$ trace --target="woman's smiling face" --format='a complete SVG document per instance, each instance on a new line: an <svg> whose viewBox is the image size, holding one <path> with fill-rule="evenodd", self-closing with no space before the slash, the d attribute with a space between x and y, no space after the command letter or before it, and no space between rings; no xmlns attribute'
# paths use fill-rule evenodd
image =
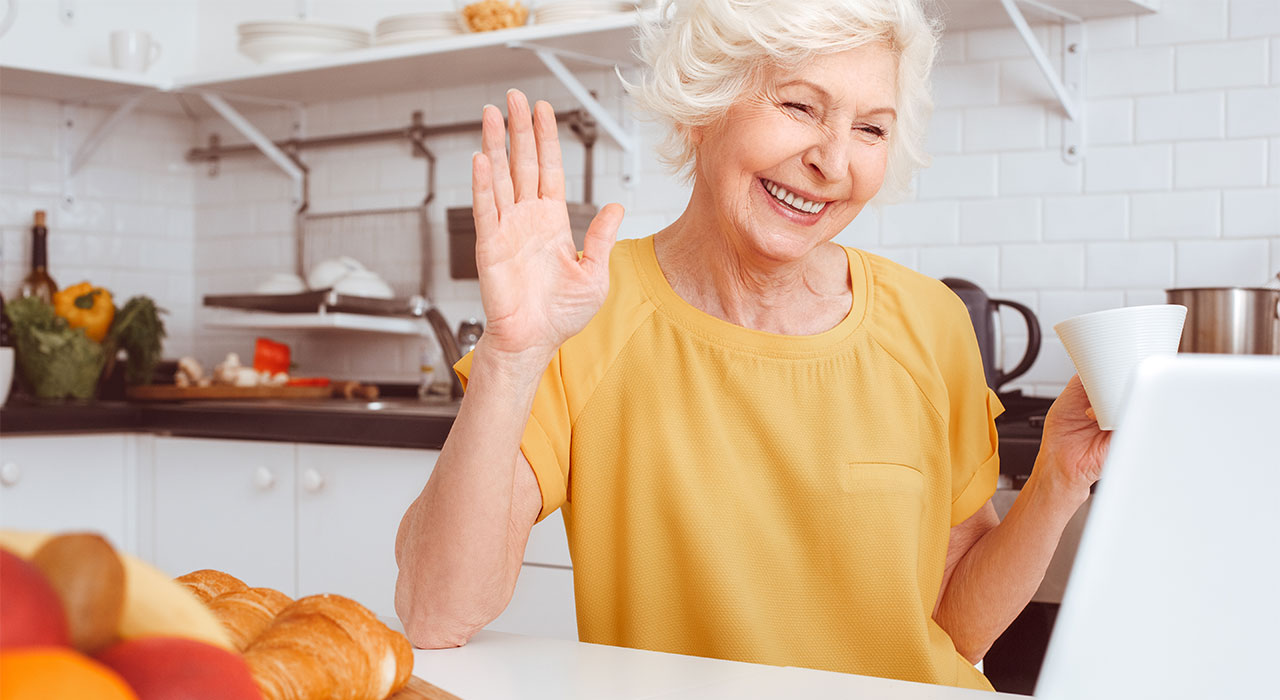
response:
<svg viewBox="0 0 1280 700"><path fill-rule="evenodd" d="M796 260L842 231L878 191L883 181L895 117L897 57L886 45L877 42L844 52L819 56L795 71L772 70L765 74L763 88L732 106L717 124L693 132L698 150L693 204L712 208L719 228L734 239L729 244L779 262Z"/></svg>

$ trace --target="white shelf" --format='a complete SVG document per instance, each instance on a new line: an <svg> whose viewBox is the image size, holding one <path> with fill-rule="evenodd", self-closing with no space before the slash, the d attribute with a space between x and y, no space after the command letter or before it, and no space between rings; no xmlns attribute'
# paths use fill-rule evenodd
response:
<svg viewBox="0 0 1280 700"><path fill-rule="evenodd" d="M114 96L145 90L164 92L203 90L231 95L311 102L381 93L511 80L533 75L545 75L546 68L526 50L509 48L511 42L525 42L622 63L632 62L633 30L643 13L632 12L601 18L446 37L413 43L354 50L301 61L257 66L244 70L177 77L130 73L100 66L57 68L10 64L0 65L0 92L72 101ZM938 0L948 30L1012 26L998 0ZM1160 0L1035 0L1039 3L1085 19L1150 13L1158 9ZM1031 3L1019 2L1029 22L1056 19Z"/></svg>
<svg viewBox="0 0 1280 700"><path fill-rule="evenodd" d="M291 330L335 330L409 336L432 336L431 326L424 319L376 316L346 313L328 313L290 314L263 312L246 312L231 310L206 308L205 325L210 327Z"/></svg>
<svg viewBox="0 0 1280 700"><path fill-rule="evenodd" d="M118 70L113 68L97 66L85 66L52 68L12 64L0 64L0 92L7 94L32 96L64 101L79 101L118 96L143 90L166 91L172 88L172 82L161 77Z"/></svg>
<svg viewBox="0 0 1280 700"><path fill-rule="evenodd" d="M175 83L176 89L205 90L229 94L308 102L390 92L483 83L546 74L546 69L526 50L507 48L509 42L528 42L623 63L633 62L631 46L638 13L630 12L597 19L541 25L431 39L427 41L354 50L295 62L260 65L245 71L180 77Z"/></svg>
<svg viewBox="0 0 1280 700"><path fill-rule="evenodd" d="M1009 17L998 0L937 0L946 31L956 31L1012 26ZM1162 0L1036 0L1037 3L1085 20L1152 13L1158 10ZM1037 8L1034 4L1019 0L1019 6L1029 22L1057 21L1058 17Z"/></svg>

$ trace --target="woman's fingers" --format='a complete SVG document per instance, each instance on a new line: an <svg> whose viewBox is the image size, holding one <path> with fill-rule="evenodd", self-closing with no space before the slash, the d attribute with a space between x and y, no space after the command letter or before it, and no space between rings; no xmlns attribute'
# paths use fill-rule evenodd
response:
<svg viewBox="0 0 1280 700"><path fill-rule="evenodd" d="M498 212L502 212L514 203L514 194L506 154L506 136L501 111L493 105L485 105L482 114L482 151L489 161L494 202Z"/></svg>
<svg viewBox="0 0 1280 700"><path fill-rule="evenodd" d="M482 153L474 153L472 160L473 217L478 238L485 239L495 234L498 230L499 224L493 189L493 169L488 157Z"/></svg>
<svg viewBox="0 0 1280 700"><path fill-rule="evenodd" d="M507 92L508 114L508 127L510 135L511 174L513 183L515 202L538 197L538 158L533 129L532 117L527 99L519 90L512 89Z"/></svg>
<svg viewBox="0 0 1280 700"><path fill-rule="evenodd" d="M595 266L602 267L607 270L610 253L615 243L618 229L623 218L624 210L622 206L616 203L612 203L605 206L592 220L585 235L583 257Z"/></svg>
<svg viewBox="0 0 1280 700"><path fill-rule="evenodd" d="M538 194L543 197L561 200L565 200L565 190L563 169L556 121L554 111L550 104L545 101L538 101L534 108L534 131L536 139L538 168Z"/></svg>

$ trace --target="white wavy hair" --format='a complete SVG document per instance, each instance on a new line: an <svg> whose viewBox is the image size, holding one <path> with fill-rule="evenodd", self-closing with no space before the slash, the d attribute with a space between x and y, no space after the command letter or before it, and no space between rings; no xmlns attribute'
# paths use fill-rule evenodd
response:
<svg viewBox="0 0 1280 700"><path fill-rule="evenodd" d="M668 127L667 137L658 146L660 159L687 183L693 177L696 148L692 140L692 128L711 126L742 96L760 88L765 68L773 66L791 70L818 55L835 53L882 41L898 56L897 95L897 121L891 130L885 180L875 202L894 202L908 194L913 174L930 163L924 148L924 132L932 111L929 76L937 48L938 26L925 15L918 0L662 0L659 20L640 26L638 55L648 68L639 84L625 84L637 107Z"/></svg>

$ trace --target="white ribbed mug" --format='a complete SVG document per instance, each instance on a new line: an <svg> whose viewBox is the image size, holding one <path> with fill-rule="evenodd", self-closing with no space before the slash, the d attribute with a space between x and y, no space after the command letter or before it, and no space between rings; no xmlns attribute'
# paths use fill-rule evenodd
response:
<svg viewBox="0 0 1280 700"><path fill-rule="evenodd" d="M1151 356L1176 354L1187 312L1186 306L1166 304L1117 308L1075 316L1053 326L1076 368L1102 430L1113 430L1117 425L1134 371L1141 361Z"/></svg>

